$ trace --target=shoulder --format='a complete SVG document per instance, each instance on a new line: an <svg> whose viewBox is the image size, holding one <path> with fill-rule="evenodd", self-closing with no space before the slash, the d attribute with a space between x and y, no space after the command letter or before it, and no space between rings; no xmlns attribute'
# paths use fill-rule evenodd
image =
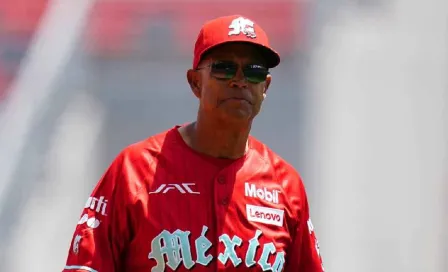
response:
<svg viewBox="0 0 448 272"><path fill-rule="evenodd" d="M117 179L122 180L132 180L132 182L143 182L147 177L151 175L154 170L154 165L156 165L162 152L162 150L171 149L176 145L177 138L175 128L171 128L171 129L164 131L137 142L135 142L123 148L113 160L106 172L105 175L112 176Z"/></svg>
<svg viewBox="0 0 448 272"><path fill-rule="evenodd" d="M307 205L307 195L303 180L299 172L287 161L278 154L272 150L265 144L258 140L252 137L251 141L253 144L253 150L269 165L272 170L275 180L281 189L283 198L293 217L299 220Z"/></svg>
<svg viewBox="0 0 448 272"><path fill-rule="evenodd" d="M266 162L272 169L277 182L279 182L283 188L292 193L297 193L302 194L304 191L304 187L303 183L302 178L298 170L289 162L282 157L265 144L259 140L252 136L251 137L251 146L252 150Z"/></svg>
<svg viewBox="0 0 448 272"><path fill-rule="evenodd" d="M177 141L176 131L177 127L169 129L150 136L140 141L131 144L122 149L116 157L114 161L121 163L125 161L135 164L141 163L143 160L149 163L157 159L163 148L164 149L171 148Z"/></svg>
<svg viewBox="0 0 448 272"><path fill-rule="evenodd" d="M250 140L251 146L252 151L254 152L262 159L274 169L276 175L279 177L287 175L297 179L301 179L299 173L290 163L264 143L252 136L251 136Z"/></svg>
<svg viewBox="0 0 448 272"><path fill-rule="evenodd" d="M151 136L145 139L131 144L122 149L114 159L104 173L101 179L96 186L98 189L105 188L108 190L116 190L125 192L129 192L133 195L137 195L139 191L143 189L150 178L154 174L159 155L162 149L166 148L170 149L176 141L175 128L170 129Z"/></svg>

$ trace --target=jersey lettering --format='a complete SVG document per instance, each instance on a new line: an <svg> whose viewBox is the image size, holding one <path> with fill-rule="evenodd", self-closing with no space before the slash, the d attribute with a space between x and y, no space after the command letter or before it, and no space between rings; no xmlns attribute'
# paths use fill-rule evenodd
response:
<svg viewBox="0 0 448 272"><path fill-rule="evenodd" d="M104 196L101 196L99 199L94 197L89 197L84 207L94 211L103 215L106 215L107 199L106 201Z"/></svg>
<svg viewBox="0 0 448 272"><path fill-rule="evenodd" d="M254 198L258 198L262 200L277 204L279 203L279 190L269 190L265 187L261 189L262 188L257 188L256 184L251 184L247 182L245 184L245 196L251 197Z"/></svg>
<svg viewBox="0 0 448 272"><path fill-rule="evenodd" d="M270 254L274 254L276 251L275 245L273 243L269 243L264 245L262 255L259 261L258 260L258 264L262 267L263 271L269 270L272 271L281 271L283 267L285 261L284 256L284 252L277 253L276 256L275 261L273 266L272 266L267 262L270 256Z"/></svg>
<svg viewBox="0 0 448 272"><path fill-rule="evenodd" d="M220 253L218 257L218 259L222 264L226 264L228 260L229 258L235 267L236 267L242 262L241 258L238 257L235 251L235 246L241 246L242 240L242 239L237 236L234 236L231 240L229 236L230 235L224 234L219 237L219 241L223 243L225 247L225 249L224 253Z"/></svg>
<svg viewBox="0 0 448 272"><path fill-rule="evenodd" d="M200 237L195 241L196 253L197 258L196 262L201 265L206 266L212 261L213 257L213 256L209 254L209 255L205 256L206 252L212 245L212 244L205 236L206 233L208 229L206 226L203 226L202 232Z"/></svg>
<svg viewBox="0 0 448 272"><path fill-rule="evenodd" d="M247 267L250 267L256 264L255 259L254 261L256 251L259 245L258 237L262 234L262 231L261 230L257 230L254 237L253 238L249 240L249 247L246 256L245 263Z"/></svg>
<svg viewBox="0 0 448 272"><path fill-rule="evenodd" d="M157 266L153 267L151 271L154 272L161 271L165 271L165 264L164 257L168 258L167 259L166 265L172 269L172 270L176 270L180 264L180 263L184 263L185 268L189 269L193 267L194 263L191 256L191 252L190 245L188 237L191 232L185 231L177 230L172 234L165 230L153 239L151 244L153 250L149 253L148 258L151 259L155 259L157 263Z"/></svg>
<svg viewBox="0 0 448 272"><path fill-rule="evenodd" d="M196 264L206 266L210 264L214 257L206 252L211 248L212 244L210 240L206 237L208 226L203 226L201 234L194 242L197 258L194 262L192 258L191 249L189 238L190 232L186 231L177 230L172 233L166 230L163 231L151 241L151 251L147 258L156 260L156 266L152 268L152 272L164 271L166 266L175 271L182 262L185 268L190 269ZM264 271L269 270L280 272L283 268L285 261L285 253L276 251L275 245L271 242L263 245L261 258L256 261L255 256L257 250L260 245L259 238L262 234L262 230L257 230L253 238L248 241L249 245L245 257L245 263L246 267L251 267L258 263L258 264ZM218 254L217 260L225 265L230 261L235 268L242 263L242 259L236 254L235 247L243 245L243 240L236 235L231 238L228 234L221 234L218 239L224 246L224 251ZM274 265L267 263L271 255L275 255Z"/></svg>

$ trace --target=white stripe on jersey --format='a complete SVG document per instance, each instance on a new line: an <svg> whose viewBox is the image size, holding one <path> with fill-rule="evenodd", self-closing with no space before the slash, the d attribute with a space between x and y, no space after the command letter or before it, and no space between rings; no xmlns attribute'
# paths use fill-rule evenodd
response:
<svg viewBox="0 0 448 272"><path fill-rule="evenodd" d="M79 266L73 265L71 266L65 266L65 268L63 269L70 270L84 270L90 272L98 272L98 271L86 266Z"/></svg>

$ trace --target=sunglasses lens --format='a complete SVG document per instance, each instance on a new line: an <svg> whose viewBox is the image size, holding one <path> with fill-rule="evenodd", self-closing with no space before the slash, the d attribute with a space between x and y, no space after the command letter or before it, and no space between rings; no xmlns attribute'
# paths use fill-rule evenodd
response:
<svg viewBox="0 0 448 272"><path fill-rule="evenodd" d="M232 78L236 75L238 68L238 64L231 62L214 62L211 67L211 72L214 77L219 79L223 79L227 80ZM265 81L268 74L269 74L268 69L263 66L259 65L249 65L244 68L244 74L248 81L252 83L260 83Z"/></svg>
<svg viewBox="0 0 448 272"><path fill-rule="evenodd" d="M238 68L236 64L231 62L217 62L212 64L211 68L211 72L215 78L222 79L229 79L233 78L236 74Z"/></svg>
<svg viewBox="0 0 448 272"><path fill-rule="evenodd" d="M249 82L256 83L260 83L265 81L269 73L267 68L264 67L259 65L250 65L244 69L244 74Z"/></svg>

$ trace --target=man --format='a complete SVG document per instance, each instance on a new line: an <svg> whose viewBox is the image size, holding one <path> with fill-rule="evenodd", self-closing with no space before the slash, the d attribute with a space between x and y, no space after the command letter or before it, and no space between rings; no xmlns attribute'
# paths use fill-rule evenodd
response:
<svg viewBox="0 0 448 272"><path fill-rule="evenodd" d="M139 272L158 271L267 271L323 272L317 241L310 219L306 193L298 173L287 163L262 143L249 135L253 119L259 112L271 81L268 69L277 66L281 60L278 53L270 48L266 34L255 22L240 16L226 16L207 22L200 31L195 45L193 67L187 73L187 79L193 93L199 100L198 120L186 125L178 126L125 148L117 157L96 186L86 204L75 231L64 271L114 272L119 271Z"/></svg>

